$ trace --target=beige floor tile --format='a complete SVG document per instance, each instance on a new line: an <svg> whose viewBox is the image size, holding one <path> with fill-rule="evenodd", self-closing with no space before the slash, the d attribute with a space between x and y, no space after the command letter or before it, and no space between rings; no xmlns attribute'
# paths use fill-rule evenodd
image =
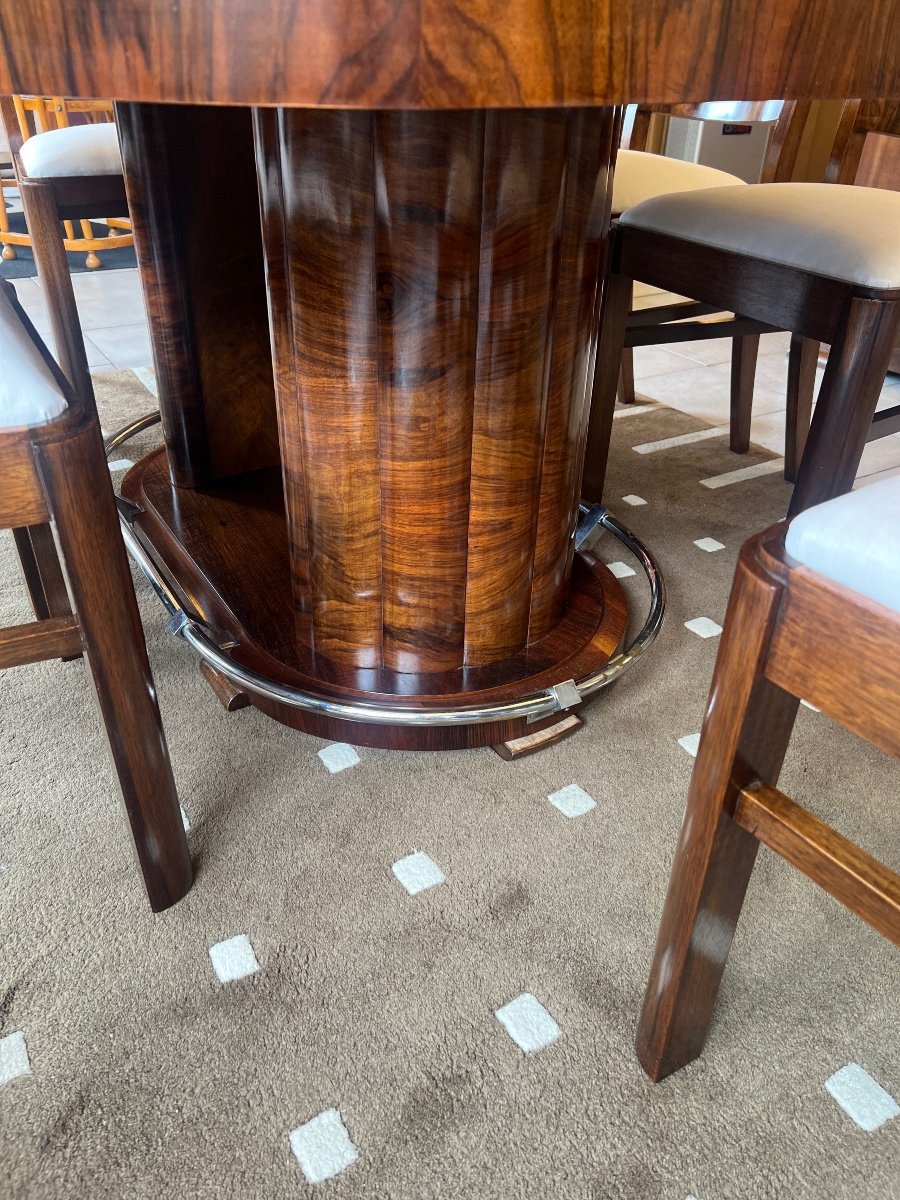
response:
<svg viewBox="0 0 900 1200"><path fill-rule="evenodd" d="M636 382L656 376L682 371L692 366L698 365L696 360L687 359L685 355L681 354L660 346L637 348L634 352L634 373Z"/></svg>
<svg viewBox="0 0 900 1200"><path fill-rule="evenodd" d="M641 380L637 388L639 393L714 425L728 423L730 414L730 390L728 372L705 366L695 367ZM754 396L754 415L764 415L783 410L785 405L784 393L757 386Z"/></svg>
<svg viewBox="0 0 900 1200"><path fill-rule="evenodd" d="M145 366L152 361L149 335L145 322L110 328L92 328L86 339L116 367L122 369Z"/></svg>

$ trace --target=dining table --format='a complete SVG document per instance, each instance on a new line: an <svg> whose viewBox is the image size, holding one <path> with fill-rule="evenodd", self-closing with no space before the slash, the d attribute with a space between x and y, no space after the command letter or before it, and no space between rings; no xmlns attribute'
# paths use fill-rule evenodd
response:
<svg viewBox="0 0 900 1200"><path fill-rule="evenodd" d="M596 353L604 312L611 188L625 105L715 101L900 96L900 7L893 0L238 0L0 0L0 91L114 99L128 200L153 349L164 443L132 467L121 486L133 548L154 578L174 622L205 659L209 679L282 723L336 741L409 750L547 743L577 724L577 715L628 660L626 594L583 530L600 522L642 551L604 507L580 502L594 376L619 367Z"/></svg>

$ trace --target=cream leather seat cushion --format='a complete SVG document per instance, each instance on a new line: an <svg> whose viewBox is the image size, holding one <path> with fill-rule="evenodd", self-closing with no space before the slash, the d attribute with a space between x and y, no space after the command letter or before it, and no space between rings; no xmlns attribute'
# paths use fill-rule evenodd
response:
<svg viewBox="0 0 900 1200"><path fill-rule="evenodd" d="M621 218L622 225L675 236L681 239L789 266L858 286L885 289L900 288L900 192L865 187L807 183L751 184L743 188L723 187L659 196L628 210Z"/></svg>
<svg viewBox="0 0 900 1200"><path fill-rule="evenodd" d="M51 130L28 138L21 147L20 156L25 174L33 178L54 178L70 176L93 176L122 174L122 166L116 129L112 122Z"/></svg>
<svg viewBox="0 0 900 1200"><path fill-rule="evenodd" d="M811 508L794 518L790 525L785 544L788 554L797 561L864 596L870 598L900 613L900 477L894 477Z"/></svg>
<svg viewBox="0 0 900 1200"><path fill-rule="evenodd" d="M0 392L0 430L11 427L45 424L63 413L68 405L55 377L27 333L5 289L0 287Z"/></svg>
<svg viewBox="0 0 900 1200"><path fill-rule="evenodd" d="M738 184L746 186L745 181L724 171L698 164L640 151L622 150L618 153L614 176L612 207L613 214L618 214L648 199L662 194L708 188L715 188Z"/></svg>

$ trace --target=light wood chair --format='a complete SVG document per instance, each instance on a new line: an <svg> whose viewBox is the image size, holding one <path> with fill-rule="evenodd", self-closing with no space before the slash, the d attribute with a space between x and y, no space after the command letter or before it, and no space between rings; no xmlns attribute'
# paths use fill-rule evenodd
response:
<svg viewBox="0 0 900 1200"><path fill-rule="evenodd" d="M1 180L4 190L18 186L15 170L17 165L21 171L21 150L24 143L33 136L58 129L71 128L71 116L77 116L84 124L112 124L114 119L112 102L103 100L82 100L59 97L17 96L10 97L3 111L2 116L13 157L13 174ZM105 218L108 234L98 236L89 220L82 218L76 223L72 218L64 221L64 246L67 252L85 252L85 265L90 271L102 267L102 260L98 251L132 247L131 222L126 218L114 216ZM5 260L16 259L15 246L32 246L30 232L17 233L10 230L5 205L0 204L0 243L3 247L2 255Z"/></svg>
<svg viewBox="0 0 900 1200"><path fill-rule="evenodd" d="M730 394L730 448L737 453L745 453L749 447L753 391L761 333L772 329L766 323L721 313L714 306L689 299L640 294L642 281L638 281L627 319L617 398L624 403L635 402L633 350L637 347L728 337L732 339ZM677 191L746 184L740 177L703 165L647 152L653 117L719 118L723 106L699 103L662 106L637 106L626 122L615 170L612 209L614 218L648 198ZM744 102L728 104L728 120L740 125L769 118L775 113L761 170L760 182L782 182L791 180L811 104L784 101L780 102ZM793 455L793 447L787 445L786 456Z"/></svg>
<svg viewBox="0 0 900 1200"><path fill-rule="evenodd" d="M712 188L659 196L628 209L613 228L612 272L608 281L597 362L615 362L625 339L633 282L635 278L675 294L689 293L703 303L790 331L795 337L830 343L831 351L808 440L804 416L788 407L787 428L796 432L792 458L786 459L786 474L796 479L790 513L850 490L864 449L900 323L900 192L814 183L774 183ZM587 502L600 502L617 384L612 370L596 371L582 493Z"/></svg>
<svg viewBox="0 0 900 1200"><path fill-rule="evenodd" d="M0 630L0 668L86 653L150 904L156 912L173 904L185 894L193 881L191 863L124 547L92 392L74 391L56 365L17 302L11 284L0 281L0 528L13 529L36 621ZM71 601L65 585L49 522L53 521L67 570Z"/></svg>
<svg viewBox="0 0 900 1200"><path fill-rule="evenodd" d="M896 758L900 753L900 480L896 477L806 511L787 528L784 522L745 543L736 571L637 1037L637 1055L651 1079L658 1081L695 1059L703 1049L737 922L760 842L770 847L891 940L900 946L900 877L778 790L776 786L801 697L854 733ZM790 920L790 914L772 914L772 920Z"/></svg>
<svg viewBox="0 0 900 1200"><path fill-rule="evenodd" d="M16 174L38 274L44 291L58 363L79 396L92 394L86 354L67 257L63 230L65 221L103 216L127 216L128 208L115 125L108 122L47 130L22 141L12 132L18 121L16 98L0 96L0 114L10 139Z"/></svg>

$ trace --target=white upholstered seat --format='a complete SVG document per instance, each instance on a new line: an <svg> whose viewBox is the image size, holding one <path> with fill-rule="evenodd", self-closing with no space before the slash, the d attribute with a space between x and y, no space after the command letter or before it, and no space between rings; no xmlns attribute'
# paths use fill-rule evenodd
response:
<svg viewBox="0 0 900 1200"><path fill-rule="evenodd" d="M618 214L650 198L669 193L737 185L747 186L744 180L723 171L699 164L641 151L620 150L618 154L614 174L612 213Z"/></svg>
<svg viewBox="0 0 900 1200"><path fill-rule="evenodd" d="M900 477L894 477L831 500L807 510L792 520L785 542L786 550L793 559L862 595L875 600L900 613Z"/></svg>
<svg viewBox="0 0 900 1200"><path fill-rule="evenodd" d="M720 187L658 196L629 209L620 219L622 225L674 236L680 239L784 265L863 287L886 290L900 287L900 192L864 187L807 183L752 184L742 188Z"/></svg>
<svg viewBox="0 0 900 1200"><path fill-rule="evenodd" d="M71 176L96 176L122 174L122 166L116 129L112 122L69 127L47 131L29 138L21 145L20 158L25 174L32 178L55 178Z"/></svg>
<svg viewBox="0 0 900 1200"><path fill-rule="evenodd" d="M45 424L63 413L67 406L66 399L56 379L26 330L5 288L0 287L0 388L0 431L9 427Z"/></svg>

